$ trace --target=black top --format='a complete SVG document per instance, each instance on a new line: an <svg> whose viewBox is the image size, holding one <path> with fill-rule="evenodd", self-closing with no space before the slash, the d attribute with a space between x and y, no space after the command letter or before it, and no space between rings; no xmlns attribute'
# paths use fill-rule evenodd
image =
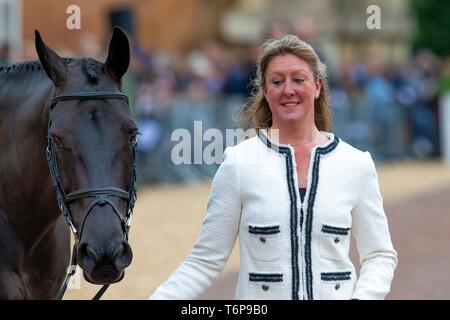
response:
<svg viewBox="0 0 450 320"><path fill-rule="evenodd" d="M299 189L301 200L302 203L304 200L304 199L306 192L306 188L299 188Z"/></svg>

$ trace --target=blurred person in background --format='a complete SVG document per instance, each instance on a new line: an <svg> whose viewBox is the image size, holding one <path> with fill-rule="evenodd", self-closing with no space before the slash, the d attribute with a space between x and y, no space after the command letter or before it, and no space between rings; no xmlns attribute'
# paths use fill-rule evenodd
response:
<svg viewBox="0 0 450 320"><path fill-rule="evenodd" d="M7 44L2 45L1 43L0 46L0 65L6 65L10 63L9 60L9 48Z"/></svg>
<svg viewBox="0 0 450 320"><path fill-rule="evenodd" d="M364 94L366 98L365 104L369 106L371 111L370 115L374 122L372 129L374 133L374 142L378 152L378 156L382 159L387 158L394 158L399 156L400 149L399 147L400 143L398 140L401 136L400 132L401 126L399 122L402 118L400 114L401 110L394 100L394 89L392 84L387 76L387 65L376 52L368 55L367 66L367 73L364 82Z"/></svg>
<svg viewBox="0 0 450 320"><path fill-rule="evenodd" d="M440 66L440 62L436 55L431 51L426 49L420 49L414 57L409 76L409 83L415 93L415 104L410 110L410 114L412 137L411 151L413 155L419 158L424 158L431 155L437 155L439 152L439 127L438 98Z"/></svg>
<svg viewBox="0 0 450 320"><path fill-rule="evenodd" d="M278 19L276 19L271 21L267 24L265 32L264 37L268 39L279 39L283 37L286 34L290 32L290 27L285 21Z"/></svg>
<svg viewBox="0 0 450 320"><path fill-rule="evenodd" d="M98 36L92 33L82 33L79 39L77 49L77 55L83 57L91 57L100 60L106 58L107 53L105 49L108 46L102 46L98 37Z"/></svg>
<svg viewBox="0 0 450 320"><path fill-rule="evenodd" d="M225 158L213 180L207 207L207 213L198 239L189 255L168 280L158 287L149 299L195 299L211 286L222 270L231 253L238 235L240 240L240 271L235 299L383 299L389 291L397 263L397 254L392 245L374 163L369 153L360 151L340 139L331 132L331 119L325 68L312 47L295 36L289 35L278 39L266 41L261 48L258 65L255 94L250 100L241 117L241 124L255 128L258 135L225 150ZM359 278L349 257L350 236L355 238L361 264Z"/></svg>

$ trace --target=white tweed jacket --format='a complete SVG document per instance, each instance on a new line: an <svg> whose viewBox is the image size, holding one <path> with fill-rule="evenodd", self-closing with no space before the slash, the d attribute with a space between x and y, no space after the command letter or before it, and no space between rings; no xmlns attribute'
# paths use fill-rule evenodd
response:
<svg viewBox="0 0 450 320"><path fill-rule="evenodd" d="M219 275L229 257L238 235L240 243L240 272L235 299L383 299L389 291L397 263L397 254L392 245L374 163L369 153L357 150L331 133L324 133L330 139L327 143L313 149L309 168L307 190L303 203L300 199L294 150L290 145L275 144L262 129L258 135L226 150L224 160L213 179L206 214L199 237L191 253L170 277L148 298L153 299L195 299L207 289ZM361 266L358 277L349 256L350 236L355 238Z"/></svg>

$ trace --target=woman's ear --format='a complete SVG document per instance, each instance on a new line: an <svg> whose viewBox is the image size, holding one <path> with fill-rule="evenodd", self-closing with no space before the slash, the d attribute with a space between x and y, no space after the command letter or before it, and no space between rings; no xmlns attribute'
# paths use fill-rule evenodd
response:
<svg viewBox="0 0 450 320"><path fill-rule="evenodd" d="M323 83L323 82L322 78L318 78L315 83L315 93L314 95L315 99L319 98Z"/></svg>

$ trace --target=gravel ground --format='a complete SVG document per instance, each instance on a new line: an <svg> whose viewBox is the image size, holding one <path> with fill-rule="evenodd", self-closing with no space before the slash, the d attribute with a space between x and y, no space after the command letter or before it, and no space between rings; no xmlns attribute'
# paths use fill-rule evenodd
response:
<svg viewBox="0 0 450 320"><path fill-rule="evenodd" d="M407 162L381 165L377 166L381 188L384 199L394 245L399 255L399 263L388 299L450 299L450 277L446 276L450 268L450 250L447 245L450 241L450 167L436 161L428 162ZM125 278L120 283L111 285L103 299L144 299L175 270L189 252L198 235L205 212L210 183L206 182L198 184L150 187L140 189L135 210L135 216L130 234L130 240L134 255L133 264L127 269ZM213 286L202 295L201 299L233 299L239 264L238 249L236 247L222 274ZM88 284L79 276L75 280L76 289L68 290L64 299L90 299L100 287ZM356 259L356 254L352 251L352 256Z"/></svg>

